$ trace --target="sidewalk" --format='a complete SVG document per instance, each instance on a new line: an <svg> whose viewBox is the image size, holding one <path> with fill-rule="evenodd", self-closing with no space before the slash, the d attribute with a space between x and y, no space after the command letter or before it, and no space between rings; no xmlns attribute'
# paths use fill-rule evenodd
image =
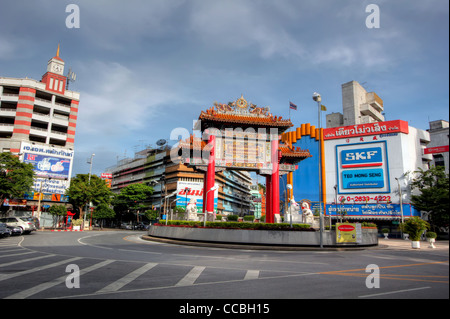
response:
<svg viewBox="0 0 450 319"><path fill-rule="evenodd" d="M412 250L411 244L411 240L393 239L389 239L379 238L378 245L378 249L407 250ZM435 249L429 248L430 245L428 241L420 241L420 250L428 250L432 251L445 250L449 250L449 240L439 240L434 243ZM417 248L413 250L418 250Z"/></svg>

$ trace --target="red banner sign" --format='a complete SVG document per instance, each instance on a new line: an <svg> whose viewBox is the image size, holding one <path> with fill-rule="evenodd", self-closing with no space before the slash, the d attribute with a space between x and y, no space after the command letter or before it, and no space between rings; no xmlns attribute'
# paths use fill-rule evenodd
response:
<svg viewBox="0 0 450 319"><path fill-rule="evenodd" d="M324 138L325 140L346 138L362 136L395 133L402 133L409 134L409 129L408 122L400 120L393 120L395 121L377 122L373 123L361 124L350 126L344 126L324 129Z"/></svg>
<svg viewBox="0 0 450 319"><path fill-rule="evenodd" d="M449 152L449 145L444 145L446 146L440 146L436 147L426 148L424 150L424 154L433 154L438 153Z"/></svg>

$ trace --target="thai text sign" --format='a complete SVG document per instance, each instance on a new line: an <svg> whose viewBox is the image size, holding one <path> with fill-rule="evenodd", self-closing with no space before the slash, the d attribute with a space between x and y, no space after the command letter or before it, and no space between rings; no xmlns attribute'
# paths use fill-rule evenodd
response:
<svg viewBox="0 0 450 319"><path fill-rule="evenodd" d="M357 223L336 223L336 243L358 243L362 242L362 235L361 224Z"/></svg>
<svg viewBox="0 0 450 319"><path fill-rule="evenodd" d="M203 202L203 193L204 191L202 182L178 181L177 184L177 201L176 206L179 207L186 208L190 201L195 202L198 212L202 214ZM214 190L214 209L217 210L218 198L218 190Z"/></svg>
<svg viewBox="0 0 450 319"><path fill-rule="evenodd" d="M426 148L424 150L424 154L433 154L440 153L449 152L449 145L445 145L447 146L442 146Z"/></svg>
<svg viewBox="0 0 450 319"><path fill-rule="evenodd" d="M409 130L408 123L404 121L400 120L394 120L396 121L391 121L371 123L361 124L350 126L345 126L332 128L328 128L324 129L324 140L346 138L356 137L360 136L381 134L392 133L403 133L408 134Z"/></svg>

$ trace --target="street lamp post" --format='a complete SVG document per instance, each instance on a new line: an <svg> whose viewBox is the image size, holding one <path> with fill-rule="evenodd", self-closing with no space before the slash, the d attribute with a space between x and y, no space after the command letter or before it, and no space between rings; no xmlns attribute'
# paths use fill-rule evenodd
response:
<svg viewBox="0 0 450 319"><path fill-rule="evenodd" d="M90 182L91 178L92 168L93 158L95 155L96 154L92 153L89 161L86 162L89 164L90 164L90 166L88 178L88 186L90 186ZM86 218L86 214L87 214L90 207L90 203L86 203L86 207L85 209L86 211L83 217L83 228L85 228Z"/></svg>
<svg viewBox="0 0 450 319"><path fill-rule="evenodd" d="M337 221L337 213L338 209L337 206L338 208L337 199L337 185L334 186L335 194L335 213L336 223ZM330 215L330 231L331 229L332 224L331 221L331 213Z"/></svg>
<svg viewBox="0 0 450 319"><path fill-rule="evenodd" d="M401 215L401 222L403 225L404 221L403 209L402 194L401 187L400 185L399 178L395 178L397 182L399 194L399 200ZM403 239L403 232L401 227L400 226L401 236Z"/></svg>
<svg viewBox="0 0 450 319"><path fill-rule="evenodd" d="M318 166L319 176L318 174L319 180L319 207L320 241L320 247L323 248L323 221L322 200L322 185L321 158L321 145L322 141L319 135L318 154ZM312 97L314 101L316 101L318 105L318 122L319 134L320 136L321 122L321 96L318 92L314 92Z"/></svg>
<svg viewBox="0 0 450 319"><path fill-rule="evenodd" d="M173 220L173 209L171 209L171 207L172 203L176 202L181 198L178 198L170 202L169 207L169 208L171 215L171 220Z"/></svg>
<svg viewBox="0 0 450 319"><path fill-rule="evenodd" d="M291 229L293 227L292 222L292 212L289 213L290 217L290 225ZM287 190L292 190L293 188L291 184L287 184L286 187ZM290 205L289 202L290 204L290 199L289 197L288 208L288 210Z"/></svg>

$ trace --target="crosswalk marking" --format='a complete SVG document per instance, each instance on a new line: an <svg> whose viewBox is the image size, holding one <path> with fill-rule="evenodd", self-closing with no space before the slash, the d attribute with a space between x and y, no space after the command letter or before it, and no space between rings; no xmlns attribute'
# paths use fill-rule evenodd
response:
<svg viewBox="0 0 450 319"><path fill-rule="evenodd" d="M120 289L124 286L136 279L141 275L143 274L157 265L156 263L148 263L123 277L107 286L97 291L97 293L101 293L118 291Z"/></svg>
<svg viewBox="0 0 450 319"><path fill-rule="evenodd" d="M141 263L137 269L133 270L114 281L106 282L103 288L99 287L97 291L81 296L92 296L111 293L119 293L126 290L125 286L134 282L147 272L161 264L155 263ZM184 287L194 285L208 267L206 266L191 266L186 275L185 270L185 266L178 265L182 268L178 270L174 269L173 277L167 277L167 280L157 281L159 287L149 287L148 289L158 289L164 287ZM24 299L42 292L56 286L63 284L69 274L66 273L62 275L44 282L30 282L29 288L25 288L20 291L11 291L7 299ZM74 263L78 260L86 259L82 257L67 258L69 259L34 267L23 271L14 272L10 274L0 274L0 282L6 280L63 265ZM260 279L261 271L253 269L246 270L237 278L233 272L229 273L231 278L227 280L226 269L220 269L220 273L224 275L220 281L204 282L211 274L205 274L204 280L200 284L254 280ZM47 254L36 257L28 258L24 255L23 260L17 260L10 262L0 263L0 269L4 269L8 266L12 266L22 263L57 256L53 254ZM85 274L97 269L99 269L117 261L118 260L105 260L86 268L80 268L80 279ZM183 271L182 279L174 282L173 279ZM68 293L66 297L73 297L73 293ZM148 283L152 286L154 284Z"/></svg>
<svg viewBox="0 0 450 319"><path fill-rule="evenodd" d="M200 266L195 266L189 273L178 282L175 286L185 286L194 284L195 281L201 274L206 267Z"/></svg>
<svg viewBox="0 0 450 319"><path fill-rule="evenodd" d="M66 280L67 274L48 282L46 282L15 294L9 296L4 299L23 299L45 290L60 284ZM106 260L89 267L85 268L80 271L82 275L105 266L115 261L113 260Z"/></svg>
<svg viewBox="0 0 450 319"><path fill-rule="evenodd" d="M7 255L2 254L1 257L6 257L19 256L29 254L35 253L31 251L22 252L24 251L12 254L5 254Z"/></svg>
<svg viewBox="0 0 450 319"><path fill-rule="evenodd" d="M257 279L259 278L260 271L256 270L248 270L245 275L244 280L248 280Z"/></svg>
<svg viewBox="0 0 450 319"><path fill-rule="evenodd" d="M42 270L58 266L65 264L68 264L74 261L82 259L81 257L76 257L70 259L57 262L43 266L41 266L23 271L18 272L10 274L4 274L0 276L0 281L1 281L28 274Z"/></svg>
<svg viewBox="0 0 450 319"><path fill-rule="evenodd" d="M5 267L13 265L18 264L25 262L33 261L41 259L56 256L53 254L48 254L50 255L45 255L32 258L28 258L23 260L19 260L7 263L0 264L0 267Z"/></svg>

